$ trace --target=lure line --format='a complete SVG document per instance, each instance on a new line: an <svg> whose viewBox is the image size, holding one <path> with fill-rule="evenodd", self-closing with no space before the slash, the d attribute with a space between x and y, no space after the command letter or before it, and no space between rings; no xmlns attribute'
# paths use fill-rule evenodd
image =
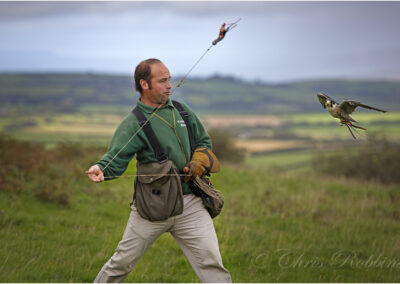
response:
<svg viewBox="0 0 400 284"><path fill-rule="evenodd" d="M232 29L236 27L238 22L242 19L240 17L238 20L232 23L229 24L223 23L220 29L218 38L213 41L212 43L196 62L174 88L171 92L170 96L174 93L176 89L180 87L191 72L198 64L214 45L215 45L224 38L227 32ZM130 138L127 142L114 156L106 165L103 169L103 172L111 163L127 146L137 135L150 120L156 113L161 107L161 105L160 104L153 112L150 116L145 122ZM119 176L114 176L112 177L107 177L110 178L115 178Z"/></svg>

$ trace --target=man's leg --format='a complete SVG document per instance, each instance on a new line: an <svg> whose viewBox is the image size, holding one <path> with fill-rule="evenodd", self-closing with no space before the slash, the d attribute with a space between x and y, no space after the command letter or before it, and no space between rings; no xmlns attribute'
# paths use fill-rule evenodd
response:
<svg viewBox="0 0 400 284"><path fill-rule="evenodd" d="M172 223L170 219L160 222L151 222L143 218L139 215L135 206L131 206L131 213L122 239L119 243L114 255L110 259L103 267L93 282L99 283L112 282L123 282L128 275L133 269L136 264L155 240L163 233L171 227Z"/></svg>
<svg viewBox="0 0 400 284"><path fill-rule="evenodd" d="M171 229L171 233L185 254L196 274L201 282L232 282L231 277L228 271L223 265L221 255L219 249L217 237L212 220L208 212L204 207L200 198L191 194L184 196L184 209L183 214L176 216L173 228Z"/></svg>

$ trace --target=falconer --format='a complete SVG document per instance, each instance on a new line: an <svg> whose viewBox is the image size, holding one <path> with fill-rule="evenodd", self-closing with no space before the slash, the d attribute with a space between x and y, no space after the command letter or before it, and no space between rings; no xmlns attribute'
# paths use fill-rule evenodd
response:
<svg viewBox="0 0 400 284"><path fill-rule="evenodd" d="M169 231L181 248L201 282L231 282L230 274L223 264L212 219L203 204L201 198L193 194L189 184L190 180L202 175L207 171L212 172L218 171L218 160L212 152L212 140L200 120L187 105L178 103L188 115L188 122L192 131L192 144L194 144L194 153L191 148L191 142L185 122L175 104L170 98L171 91L170 74L168 69L159 59L147 59L138 64L135 71L135 88L141 94L137 102L136 111L129 114L120 124L114 134L106 154L86 172L91 181L99 182L121 176L135 155L138 162L138 172L145 172L155 175L163 172L168 173L158 181L169 184L169 200L164 204L154 206L152 198L164 194L162 190L150 190L150 193L141 192L136 189L146 188L153 178L135 179L135 196L131 206L131 213L123 236L111 258L106 262L96 277L94 282L123 282L146 251L161 234ZM160 158L145 133L139 129L149 121L165 157ZM188 174L184 180L173 181L175 171ZM148 121L139 120L137 112L141 113ZM163 181L173 176L171 181Z"/></svg>

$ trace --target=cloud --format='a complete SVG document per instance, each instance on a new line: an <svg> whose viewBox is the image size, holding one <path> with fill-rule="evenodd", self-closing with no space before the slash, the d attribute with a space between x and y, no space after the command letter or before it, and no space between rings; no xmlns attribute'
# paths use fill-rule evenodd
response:
<svg viewBox="0 0 400 284"><path fill-rule="evenodd" d="M124 13L136 13L152 11L155 18L161 12L168 12L183 16L205 17L209 16L239 14L251 17L266 17L280 15L286 15L297 16L301 15L338 14L342 16L351 16L356 18L366 12L371 16L379 16L379 13L390 13L394 16L400 10L400 2L364 2L360 1L352 2L336 2L312 1L308 2L298 1L289 2L271 1L163 1L154 2L138 1L106 1L102 2L92 1L59 1L46 1L42 2L28 1L17 1L13 2L0 2L0 20L16 20L20 19L77 14L97 14L102 15Z"/></svg>
<svg viewBox="0 0 400 284"><path fill-rule="evenodd" d="M91 15L100 15L124 13L131 11L137 11L144 8L149 9L158 9L159 6L164 6L164 4L156 5L153 1L146 4L142 2L81 2L77 1L65 2L52 1L46 2L37 2L33 1L23 2L15 1L17 2L0 2L0 20L16 20L58 16L69 15Z"/></svg>
<svg viewBox="0 0 400 284"><path fill-rule="evenodd" d="M15 69L54 68L98 69L119 71L132 70L129 66L144 58L159 56L178 73L184 73L202 53L216 36L221 22L242 19L237 29L227 35L223 43L218 45L196 69L193 74L198 75L217 72L238 74L247 78L257 77L268 80L286 80L292 78L319 76L355 76L400 74L397 52L400 48L398 29L400 25L400 2L331 2L311 1L307 2L253 1L249 2L223 1L126 2L64 2L0 2L0 60L0 70ZM22 56L25 51L38 52L41 62L30 59L33 55ZM51 53L57 56L44 56Z"/></svg>

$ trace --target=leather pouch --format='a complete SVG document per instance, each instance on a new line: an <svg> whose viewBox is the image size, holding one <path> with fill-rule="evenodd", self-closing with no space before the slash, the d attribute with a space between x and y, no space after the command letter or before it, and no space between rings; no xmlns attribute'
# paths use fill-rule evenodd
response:
<svg viewBox="0 0 400 284"><path fill-rule="evenodd" d="M199 177L197 176L192 182L192 192L201 198L204 206L212 218L214 218L220 214L222 210L224 203L224 199L221 192L215 189L211 183L209 179Z"/></svg>

